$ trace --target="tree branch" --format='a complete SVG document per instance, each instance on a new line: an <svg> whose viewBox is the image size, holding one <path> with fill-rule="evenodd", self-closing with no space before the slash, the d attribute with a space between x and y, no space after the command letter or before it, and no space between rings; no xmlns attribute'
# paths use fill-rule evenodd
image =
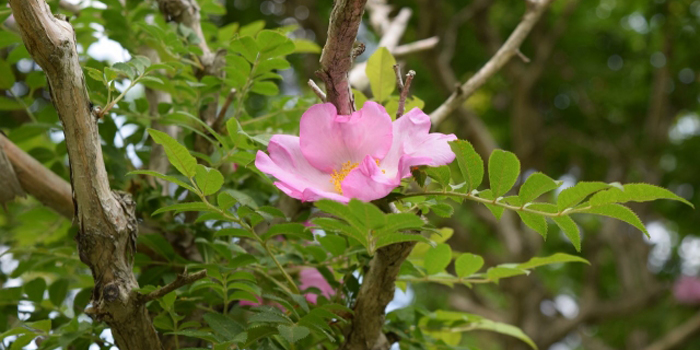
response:
<svg viewBox="0 0 700 350"><path fill-rule="evenodd" d="M320 59L321 68L317 71L317 75L324 81L327 91L327 100L335 105L340 115L349 115L355 110L353 97L348 80L348 73L353 63L353 48L359 27L367 0L336 0L331 15L328 32L328 37Z"/></svg>
<svg viewBox="0 0 700 350"><path fill-rule="evenodd" d="M25 193L18 180L17 175L10 161L4 151L3 142L0 141L0 183L3 184L0 188L0 205L3 205L17 197L24 197ZM0 132L0 138L4 139L4 135Z"/></svg>
<svg viewBox="0 0 700 350"><path fill-rule="evenodd" d="M394 298L395 286L395 281L401 265L415 246L415 242L404 242L402 243L394 244L378 249L375 255L370 262L369 270L363 277L363 281L354 306L354 314L351 328L344 343L339 350L388 350L391 345L386 338L382 330L384 323L386 306Z"/></svg>
<svg viewBox="0 0 700 350"><path fill-rule="evenodd" d="M19 182L25 192L35 197L43 204L49 207L63 216L71 220L74 214L74 209L71 188L70 184L25 152L20 149L9 140L4 135L0 134L0 149L2 149L13 167Z"/></svg>
<svg viewBox="0 0 700 350"><path fill-rule="evenodd" d="M699 312L682 324L665 335L660 339L645 348L644 350L670 350L682 344L690 337L700 331L700 312Z"/></svg>
<svg viewBox="0 0 700 350"><path fill-rule="evenodd" d="M207 270L202 270L192 274L187 274L186 270L183 274L178 274L174 281L164 286L145 295L142 295L140 301L143 303L160 298L169 293L182 287L193 283L207 276Z"/></svg>
<svg viewBox="0 0 700 350"><path fill-rule="evenodd" d="M134 290L139 287L132 270L137 236L137 224L134 212L135 205L128 194L111 192L102 154L97 121L92 111L76 46L75 33L69 23L53 16L44 0L11 0L10 5L27 50L46 73L53 102L64 128L67 149L70 161L76 222L79 228L76 237L80 259L91 268L95 284L91 300L93 306L85 312L97 320L104 321L111 327L117 346L123 350L140 349L162 349L161 343L144 305L138 302Z"/></svg>
<svg viewBox="0 0 700 350"><path fill-rule="evenodd" d="M465 83L457 88L448 99L431 114L431 121L434 126L437 125L456 109L464 103L470 96L507 63L516 54L524 40L549 6L554 0L532 0L528 2L528 8L523 18L507 40L490 60L471 78Z"/></svg>

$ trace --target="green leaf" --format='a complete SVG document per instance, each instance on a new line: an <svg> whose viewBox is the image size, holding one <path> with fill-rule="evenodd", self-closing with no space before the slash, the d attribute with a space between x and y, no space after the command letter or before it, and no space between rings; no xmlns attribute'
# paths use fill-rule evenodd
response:
<svg viewBox="0 0 700 350"><path fill-rule="evenodd" d="M468 253L464 253L458 257L455 261L455 268L457 276L461 278L469 276L479 271L484 264L484 259L480 256L474 254Z"/></svg>
<svg viewBox="0 0 700 350"><path fill-rule="evenodd" d="M502 196L508 192L513 186L517 180L520 170L520 163L517 157L513 153L499 149L493 151L489 159L488 167L490 186L494 196L497 198Z"/></svg>
<svg viewBox="0 0 700 350"><path fill-rule="evenodd" d="M15 83L15 78L13 73L11 64L4 60L0 59L0 89L4 90L8 90L12 88Z"/></svg>
<svg viewBox="0 0 700 350"><path fill-rule="evenodd" d="M216 193L220 189L223 184L224 180L223 176L217 169L206 167L202 165L196 165L196 174L195 179L198 187L205 196L210 195Z"/></svg>
<svg viewBox="0 0 700 350"><path fill-rule="evenodd" d="M491 204L484 204L492 213L496 218L499 221L505 209L504 207L498 206ZM490 189L479 192L478 196L485 199L494 200L495 198L491 189Z"/></svg>
<svg viewBox="0 0 700 350"><path fill-rule="evenodd" d="M410 229L414 229L419 230L425 224L422 219L418 216L414 214L410 213L393 213L391 214L387 214L384 216L385 220L385 225L377 230L376 235L379 236L386 234L394 233L398 231Z"/></svg>
<svg viewBox="0 0 700 350"><path fill-rule="evenodd" d="M154 171L148 170L138 170L127 173L127 175L147 175L157 177L166 181L174 183L190 191L195 192L195 189L191 186L185 183L173 176L165 175L159 173Z"/></svg>
<svg viewBox="0 0 700 350"><path fill-rule="evenodd" d="M580 252L581 250L581 240L579 228L570 216L560 216L558 217L552 217L553 221L557 224L567 237L572 243L577 251Z"/></svg>
<svg viewBox="0 0 700 350"><path fill-rule="evenodd" d="M239 333L243 332L243 328L234 321L228 317L222 314L216 313L208 313L203 316L204 319L214 331L218 334L222 336L227 340L234 339Z"/></svg>
<svg viewBox="0 0 700 350"><path fill-rule="evenodd" d="M309 328L302 326L293 326L280 325L277 327L280 335L281 336L290 343L294 343L304 338L310 334Z"/></svg>
<svg viewBox="0 0 700 350"><path fill-rule="evenodd" d="M295 39L293 40L295 47L294 53L321 53L321 47L313 41L305 39Z"/></svg>
<svg viewBox="0 0 700 350"><path fill-rule="evenodd" d="M566 209L577 205L590 195L594 193L610 187L610 185L602 182L578 182L575 186L562 190L557 199L557 206L560 212Z"/></svg>
<svg viewBox="0 0 700 350"><path fill-rule="evenodd" d="M388 234L377 237L375 244L375 248L380 248L388 245L402 242L415 241L426 243L430 243L430 241L426 238L420 234L393 233L392 234Z"/></svg>
<svg viewBox="0 0 700 350"><path fill-rule="evenodd" d="M278 86L274 82L268 81L255 81L251 87L251 91L262 95L269 96L274 96L279 94L279 90Z"/></svg>
<svg viewBox="0 0 700 350"><path fill-rule="evenodd" d="M528 274L529 272L526 270L515 267L505 266L504 265L493 267L488 269L486 274L488 279L496 283L501 279L511 277Z"/></svg>
<svg viewBox="0 0 700 350"><path fill-rule="evenodd" d="M643 202L661 199L667 199L679 201L694 208L693 204L683 198L664 188L649 184L643 183L624 184L623 190L613 187L605 191L599 192L590 198L589 203L592 206L597 206L612 203Z"/></svg>
<svg viewBox="0 0 700 350"><path fill-rule="evenodd" d="M528 261L517 265L518 268L523 269L531 269L546 265L552 264L572 262L578 262L585 263L591 265L587 260L581 257L567 254L563 253L556 253L552 255L547 257L534 257Z"/></svg>
<svg viewBox="0 0 700 350"><path fill-rule="evenodd" d="M101 71L97 69L89 67L84 67L88 75L89 76L95 80L99 82L101 82L106 85L107 81L105 80L104 73Z"/></svg>
<svg viewBox="0 0 700 350"><path fill-rule="evenodd" d="M358 110L362 108L364 104L367 100L367 97L360 91L353 89L352 88L352 92L354 97L355 105L357 109Z"/></svg>
<svg viewBox="0 0 700 350"><path fill-rule="evenodd" d="M196 169L197 161L189 152L186 148L164 132L149 128L148 131L155 142L163 146L170 163L181 173L189 178L196 176Z"/></svg>
<svg viewBox="0 0 700 350"><path fill-rule="evenodd" d="M396 78L393 66L397 63L387 48L383 47L379 47L372 55L367 62L366 70L366 74L369 80L372 93L375 101L382 102L386 100L393 92L395 88Z"/></svg>
<svg viewBox="0 0 700 350"><path fill-rule="evenodd" d="M256 42L261 54L261 58L266 58L284 56L294 52L295 47L292 41L284 35L276 31L270 30L263 30L257 34Z"/></svg>
<svg viewBox="0 0 700 350"><path fill-rule="evenodd" d="M483 182L484 169L483 160L468 141L462 140L457 140L449 142L450 146L455 154L457 162L467 187L467 193L477 188Z"/></svg>
<svg viewBox="0 0 700 350"><path fill-rule="evenodd" d="M277 70L281 70L286 69L290 67L290 63L286 59L282 58L272 58L259 63L256 67L255 73L258 74L270 71L274 69Z"/></svg>
<svg viewBox="0 0 700 350"><path fill-rule="evenodd" d="M67 279L60 279L51 284L49 288L49 298L53 305L57 307L60 307L66 298L68 290L69 282Z"/></svg>
<svg viewBox="0 0 700 350"><path fill-rule="evenodd" d="M444 271L449 264L452 258L452 253L451 249L449 245L445 243L441 243L435 247L428 250L425 255L424 260L424 266L426 269L428 274L431 275Z"/></svg>
<svg viewBox="0 0 700 350"><path fill-rule="evenodd" d="M225 193L230 196L236 201L241 204L245 206L252 208L257 210L258 206L254 199L247 194L241 191L228 189L229 190L225 190ZM219 196L220 200L221 196Z"/></svg>
<svg viewBox="0 0 700 350"><path fill-rule="evenodd" d="M348 236L356 240L366 248L369 249L368 243L368 239L367 235L362 232L355 227L344 223L338 220L331 218L317 218L312 220L313 223L318 226L325 230L329 230L337 232Z"/></svg>
<svg viewBox="0 0 700 350"><path fill-rule="evenodd" d="M51 319L44 319L46 320L42 320L34 322L29 322L25 325L33 329L39 330L45 333L48 333L51 329L52 322Z"/></svg>
<svg viewBox="0 0 700 350"><path fill-rule="evenodd" d="M425 170L428 176L430 177L443 187L449 185L451 177L450 170L448 166L442 166L438 167L427 167Z"/></svg>
<svg viewBox="0 0 700 350"><path fill-rule="evenodd" d="M341 203L331 200L324 199L315 202L315 206L321 210L342 219L346 221L351 225L359 229L363 230L367 230L367 225L361 221L356 217L350 213L347 206Z"/></svg>
<svg viewBox="0 0 700 350"><path fill-rule="evenodd" d="M649 238L649 233L640 219L632 210L622 205L614 203L610 204L606 204L583 210L577 211L579 213L587 213L605 216L617 219L626 222L642 231Z"/></svg>
<svg viewBox="0 0 700 350"><path fill-rule="evenodd" d="M517 213L525 224L532 229L537 232L546 239L547 237L547 227L548 229L547 223L545 217L540 215L528 212L521 211L517 211Z"/></svg>
<svg viewBox="0 0 700 350"><path fill-rule="evenodd" d="M184 203L179 203L164 207L158 209L151 214L153 216L166 212L170 211L174 211L177 213L191 211L209 211L211 210L205 203L201 202L186 202Z"/></svg>
<svg viewBox="0 0 700 350"><path fill-rule="evenodd" d="M249 323L266 323L287 324L293 324L293 322L290 318L283 314L279 312L269 311L264 311L253 315L248 318Z"/></svg>
<svg viewBox="0 0 700 350"><path fill-rule="evenodd" d="M121 73L127 77L131 80L133 80L135 75L134 69L132 67L125 63L121 62L117 62L112 65L112 69L116 70L116 71Z"/></svg>
<svg viewBox="0 0 700 350"><path fill-rule="evenodd" d="M347 248L346 240L342 237L337 235L328 234L324 236L317 238L322 247L324 248L334 256L339 256L343 254Z"/></svg>
<svg viewBox="0 0 700 350"><path fill-rule="evenodd" d="M542 173L537 172L530 175L520 189L519 196L523 204L533 201L545 193L553 190L559 187L561 183L554 180Z"/></svg>
<svg viewBox="0 0 700 350"><path fill-rule="evenodd" d="M231 42L230 47L231 51L239 53L247 60L251 63L255 62L259 50L257 45L255 41L252 37L248 36L241 36L241 37Z"/></svg>
<svg viewBox="0 0 700 350"><path fill-rule="evenodd" d="M351 199L348 204L348 208L353 216L363 223L363 227L367 227L371 229L376 229L385 225L386 221L385 214L373 204L364 202L356 199Z"/></svg>
<svg viewBox="0 0 700 350"><path fill-rule="evenodd" d="M492 321L487 319L483 319L475 324L473 329L487 330L514 337L526 343L532 348L536 350L538 349L536 345L533 340L528 337L522 330L517 327L508 324Z"/></svg>
<svg viewBox="0 0 700 350"><path fill-rule="evenodd" d="M44 294L47 285L45 279L40 277L28 282L23 286L25 294L27 294L28 299L36 303L40 303L43 299Z"/></svg>
<svg viewBox="0 0 700 350"><path fill-rule="evenodd" d="M250 232L246 230L238 228L223 228L225 229L218 230L215 234L215 236L226 236L243 237L248 238L255 239L255 236Z"/></svg>
<svg viewBox="0 0 700 350"><path fill-rule="evenodd" d="M295 235L300 236L304 234L305 228L304 224L298 223L282 223L271 226L266 233L261 236L262 240L267 240L275 236L280 235Z"/></svg>

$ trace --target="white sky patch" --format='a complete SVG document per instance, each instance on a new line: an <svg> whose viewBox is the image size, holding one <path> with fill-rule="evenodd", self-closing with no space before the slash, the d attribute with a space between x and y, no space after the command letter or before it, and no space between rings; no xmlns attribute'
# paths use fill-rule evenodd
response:
<svg viewBox="0 0 700 350"><path fill-rule="evenodd" d="M386 313L409 306L413 302L414 296L414 290L409 285L404 293L400 288L396 288L394 298L387 306L385 310Z"/></svg>

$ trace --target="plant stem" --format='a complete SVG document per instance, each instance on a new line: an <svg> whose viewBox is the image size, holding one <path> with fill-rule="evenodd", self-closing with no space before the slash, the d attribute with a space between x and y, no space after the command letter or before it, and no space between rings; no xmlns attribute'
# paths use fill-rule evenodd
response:
<svg viewBox="0 0 700 350"><path fill-rule="evenodd" d="M576 209L567 208L565 210L554 213L531 209L524 206L519 206L511 205L498 201L498 199L487 199L475 196L469 193L448 192L430 191L425 192L415 193L410 193L402 196L401 199L412 197L435 195L444 196L449 196L462 198L478 202L497 206L516 211L526 212L548 217L560 217L590 209L590 206Z"/></svg>

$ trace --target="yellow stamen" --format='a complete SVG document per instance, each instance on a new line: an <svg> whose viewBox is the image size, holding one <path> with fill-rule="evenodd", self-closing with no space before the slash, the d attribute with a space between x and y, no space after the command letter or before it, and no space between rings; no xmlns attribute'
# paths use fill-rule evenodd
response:
<svg viewBox="0 0 700 350"><path fill-rule="evenodd" d="M343 164L340 171L334 170L332 174L331 173L331 178L330 182L335 186L335 190L340 194L342 194L342 190L341 183L351 170L355 169L360 163L353 163L349 161Z"/></svg>

